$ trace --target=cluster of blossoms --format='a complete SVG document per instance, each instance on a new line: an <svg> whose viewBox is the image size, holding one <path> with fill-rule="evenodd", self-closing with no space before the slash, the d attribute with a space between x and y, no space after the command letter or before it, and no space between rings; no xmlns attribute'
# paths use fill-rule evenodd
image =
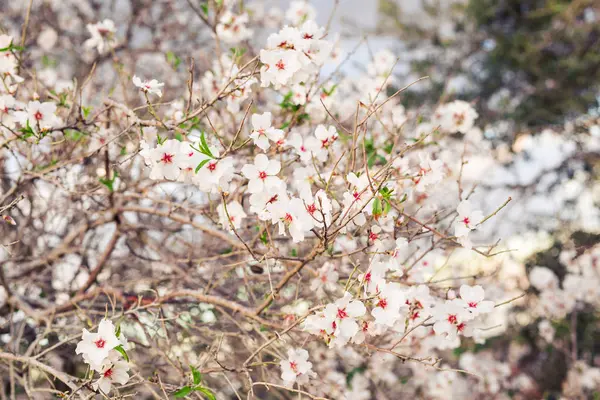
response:
<svg viewBox="0 0 600 400"><path fill-rule="evenodd" d="M14 94L18 84L24 81L24 78L18 75L18 59L12 49L16 48L13 43L13 37L9 35L0 34L0 78L3 84L0 87L0 94L6 93L10 94Z"/></svg>
<svg viewBox="0 0 600 400"><path fill-rule="evenodd" d="M88 40L85 41L84 46L90 49L96 49L101 55L109 51L116 46L117 42L115 34L116 34L116 27L113 21L109 19L104 20L93 24L87 24L86 28L91 36Z"/></svg>
<svg viewBox="0 0 600 400"><path fill-rule="evenodd" d="M87 329L83 329L82 339L78 344L76 350L76 354L81 354L84 360L89 366L92 371L97 372L100 376L93 384L93 388L100 391L107 396L110 393L114 383L118 383L124 386L129 380L129 360L125 360L123 356L128 348L127 340L122 333L116 331L112 321L104 319L99 323L97 333L91 333Z"/></svg>
<svg viewBox="0 0 600 400"><path fill-rule="evenodd" d="M415 286L405 289L398 283L386 281L384 276L378 276L371 270L363 277L365 298L354 299L350 293L346 292L343 297L327 305L324 310L308 317L305 323L305 331L322 336L331 347L341 347L350 342L357 344L373 341L372 337L383 335L392 336L401 335L407 331L423 327L430 321L428 332L434 335L437 349L456 348L460 346L460 336L470 337L477 336L477 330L486 328L479 317L491 312L494 307L494 302L485 300L483 287L462 285L460 289L460 297L441 301L430 295L428 287L424 285Z"/></svg>
<svg viewBox="0 0 600 400"><path fill-rule="evenodd" d="M600 246L596 246L578 255L575 250L566 250L560 253L560 262L566 266L566 273L561 281L554 270L541 266L535 266L529 273L529 282L539 293L538 297L539 301L537 311L540 316L558 320L563 319L577 308L586 305L596 308L600 306L599 288L600 284Z"/></svg>
<svg viewBox="0 0 600 400"><path fill-rule="evenodd" d="M298 105L305 103L309 89L308 84L319 71L320 67L331 57L333 46L329 41L323 39L325 31L312 20L306 20L300 27L286 26L280 31L269 36L266 48L260 51L260 60L263 64L260 71L261 77L261 86L265 87L272 86L279 90L283 87L291 88L294 94L294 98Z"/></svg>

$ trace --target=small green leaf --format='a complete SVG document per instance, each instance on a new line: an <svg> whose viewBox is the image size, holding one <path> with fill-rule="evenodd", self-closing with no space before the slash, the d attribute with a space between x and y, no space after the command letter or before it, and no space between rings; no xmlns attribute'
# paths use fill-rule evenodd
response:
<svg viewBox="0 0 600 400"><path fill-rule="evenodd" d="M174 134L174 138L180 142L184 141L183 140L183 137L181 133L180 134L179 132Z"/></svg>
<svg viewBox="0 0 600 400"><path fill-rule="evenodd" d="M168 51L166 54L166 58L167 62L171 65L174 70L178 70L177 69L181 63L181 59L171 51Z"/></svg>
<svg viewBox="0 0 600 400"><path fill-rule="evenodd" d="M25 47L17 46L13 45L11 41L11 45L10 43L9 46L2 48L0 48L0 52L9 51L24 51L25 49Z"/></svg>
<svg viewBox="0 0 600 400"><path fill-rule="evenodd" d="M82 111L85 119L86 117L86 120L89 116L92 109L92 107L88 107L82 106Z"/></svg>
<svg viewBox="0 0 600 400"><path fill-rule="evenodd" d="M373 216L376 218L382 215L383 211L382 203L380 198L376 197L373 202L372 209Z"/></svg>
<svg viewBox="0 0 600 400"><path fill-rule="evenodd" d="M208 16L208 4L206 3L202 4L200 6L206 16Z"/></svg>
<svg viewBox="0 0 600 400"><path fill-rule="evenodd" d="M198 166L196 167L195 171L196 175L200 169L207 163L211 160L208 159L206 159L201 162L200 162Z"/></svg>
<svg viewBox="0 0 600 400"><path fill-rule="evenodd" d="M260 237L261 242L265 245L269 244L268 243L267 231L263 231L262 235Z"/></svg>
<svg viewBox="0 0 600 400"><path fill-rule="evenodd" d="M190 370L191 368L193 378L193 382L195 385L199 385L201 383L202 379L202 375L195 367L190 365Z"/></svg>
<svg viewBox="0 0 600 400"><path fill-rule="evenodd" d="M120 345L114 348L114 350L118 351L124 357L127 362L129 362L129 357L124 349L122 345Z"/></svg>
<svg viewBox="0 0 600 400"><path fill-rule="evenodd" d="M177 398L181 398L185 397L189 394L194 390L192 387L188 386L185 386L183 387L174 393L174 397Z"/></svg>
<svg viewBox="0 0 600 400"><path fill-rule="evenodd" d="M201 392L207 399L212 400L216 400L216 398L212 391L206 388L202 387L196 387L194 390Z"/></svg>
<svg viewBox="0 0 600 400"><path fill-rule="evenodd" d="M205 132L203 131L200 138L201 140L201 146L200 148L202 153L213 158L214 158L206 141L205 134Z"/></svg>

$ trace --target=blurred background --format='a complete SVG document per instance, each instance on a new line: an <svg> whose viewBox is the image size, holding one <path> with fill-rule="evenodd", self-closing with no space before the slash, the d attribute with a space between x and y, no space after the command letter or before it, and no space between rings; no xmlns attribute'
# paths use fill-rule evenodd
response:
<svg viewBox="0 0 600 400"><path fill-rule="evenodd" d="M512 196L512 200L490 231L480 233L480 239L502 238L505 248L515 250L489 262L464 255L453 261L466 272L491 276L508 290L525 289L529 301L517 303L503 316L502 335L490 338L483 347L471 342L453 352L456 361L467 350L480 354L485 361L466 363L462 368L492 368L494 359L510 367L511 383L501 384L503 397L514 393L531 393L518 398L577 399L600 398L600 318L600 297L597 285L567 313L543 308L550 300L541 296L543 291L530 277L536 267L546 268L556 276L563 290L554 301L559 304L572 288L562 284L566 276L580 272L574 260L583 255L594 271L585 279L600 284L600 179L600 1L594 0L313 0L318 24L330 27L329 35L339 38L339 46L349 58L339 73L358 78L378 51L388 48L398 58L391 93L425 75L430 78L402 94L400 102L406 108L428 115L438 104L460 98L473 104L479 115L476 124L488 150L471 158L463 173L466 181L482 181L473 199L488 211ZM187 0L39 0L31 17L27 60L43 86L70 88L72 75L82 82L95 62L99 77L84 94L89 102L99 101L119 83L114 65L165 82L171 93L185 91L187 56L194 55L199 71L208 70L213 62L211 51L201 45L211 34L191 10ZM127 43L116 50L118 61L80 48L88 36L84 25L110 17ZM18 37L28 1L6 0L0 2L0 29ZM291 1L257 1L243 2L251 17L278 25ZM47 272L51 281L72 282L76 275L63 269L63 273ZM254 37L255 43L264 43L267 32ZM7 162L2 173L10 175L11 167Z"/></svg>

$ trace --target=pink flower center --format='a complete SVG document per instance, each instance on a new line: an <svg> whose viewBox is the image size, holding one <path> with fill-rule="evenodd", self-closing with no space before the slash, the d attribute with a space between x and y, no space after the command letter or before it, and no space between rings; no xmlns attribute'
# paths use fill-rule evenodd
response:
<svg viewBox="0 0 600 400"><path fill-rule="evenodd" d="M387 307L387 303L388 304L386 299L385 298L381 298L378 302L377 305L383 309L384 309Z"/></svg>
<svg viewBox="0 0 600 400"><path fill-rule="evenodd" d="M277 194L273 196L266 202L269 204L271 204L277 201L278 200L278 196Z"/></svg>
<svg viewBox="0 0 600 400"><path fill-rule="evenodd" d="M279 60L275 65L278 69L279 70L285 70L285 65L282 60Z"/></svg>
<svg viewBox="0 0 600 400"><path fill-rule="evenodd" d="M165 164L170 164L174 161L173 160L174 155L172 154L164 153L160 161Z"/></svg>
<svg viewBox="0 0 600 400"><path fill-rule="evenodd" d="M449 315L448 318L448 322L452 323L450 324L455 324L457 323L457 319L456 315Z"/></svg>
<svg viewBox="0 0 600 400"><path fill-rule="evenodd" d="M369 240L374 241L378 238L378 235L376 233L372 232L369 235Z"/></svg>
<svg viewBox="0 0 600 400"><path fill-rule="evenodd" d="M453 117L457 125L461 125L464 121L466 117L464 113L454 113Z"/></svg>
<svg viewBox="0 0 600 400"><path fill-rule="evenodd" d="M287 223L291 223L293 220L293 218L291 214L287 213L286 214L284 218L284 219Z"/></svg>
<svg viewBox="0 0 600 400"><path fill-rule="evenodd" d="M101 349L105 347L106 341L104 339L100 338L99 339L94 342L94 343L96 346L96 347Z"/></svg>
<svg viewBox="0 0 600 400"><path fill-rule="evenodd" d="M216 163L209 163L207 169L208 167L208 170L212 172L213 171L216 169Z"/></svg>
<svg viewBox="0 0 600 400"><path fill-rule="evenodd" d="M474 302L469 302L468 305L471 308L476 308L478 303Z"/></svg>
<svg viewBox="0 0 600 400"><path fill-rule="evenodd" d="M311 204L306 207L307 211L312 215L316 210L316 206L315 204Z"/></svg>
<svg viewBox="0 0 600 400"><path fill-rule="evenodd" d="M464 224L468 226L470 222L470 219L467 217L465 217L462 221Z"/></svg>
<svg viewBox="0 0 600 400"><path fill-rule="evenodd" d="M313 39L314 35L306 33L303 35L303 39Z"/></svg>
<svg viewBox="0 0 600 400"><path fill-rule="evenodd" d="M348 317L348 313L345 311L345 307L344 309L339 309L338 307L337 315L339 319L343 319Z"/></svg>
<svg viewBox="0 0 600 400"><path fill-rule="evenodd" d="M42 120L43 118L42 112L38 111L34 114L34 118L38 121Z"/></svg>
<svg viewBox="0 0 600 400"><path fill-rule="evenodd" d="M298 367L296 362L292 361L290 361L289 364L290 364L290 368L295 372L297 373L298 371L297 372L297 367Z"/></svg>
<svg viewBox="0 0 600 400"><path fill-rule="evenodd" d="M112 368L110 368L106 370L103 374L104 377L106 378L110 378L112 376L113 372Z"/></svg>
<svg viewBox="0 0 600 400"><path fill-rule="evenodd" d="M356 190L353 194L354 199L356 200L360 200L360 192L359 194Z"/></svg>
<svg viewBox="0 0 600 400"><path fill-rule="evenodd" d="M260 171L259 174L259 178L263 180L267 178L267 173L263 171Z"/></svg>
<svg viewBox="0 0 600 400"><path fill-rule="evenodd" d="M462 332L466 326L466 324L465 323L461 323L456 327L458 332Z"/></svg>

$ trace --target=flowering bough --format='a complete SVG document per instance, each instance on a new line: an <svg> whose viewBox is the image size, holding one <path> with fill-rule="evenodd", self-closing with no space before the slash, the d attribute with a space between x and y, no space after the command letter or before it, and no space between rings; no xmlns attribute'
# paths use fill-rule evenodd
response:
<svg viewBox="0 0 600 400"><path fill-rule="evenodd" d="M191 38L154 37L170 51L149 63L144 53L158 51L135 43L139 36L122 23L108 19L79 26L87 38L76 45L88 62L84 80L36 81L46 75L34 73L44 59L28 47L16 46L12 36L0 35L0 155L4 161L0 212L3 237L0 262L0 323L7 328L7 351L0 353L1 367L9 371L7 387L52 391L61 396L118 398L131 396L229 398L290 398L368 399L377 396L378 386L397 394L398 387L433 398L466 397L462 389L475 382L482 397L490 397L510 388L527 396L526 375L496 360L486 349L481 356L470 349L485 349L489 339L509 330L513 303L523 302L528 279L517 279L502 267L518 263L494 230L510 207L513 193L489 186L478 174L482 155L494 152L479 128L475 104L457 100L412 109L403 105L404 95L424 84L426 77L403 82L393 73L399 58L387 49L375 53L358 76L342 74L346 59L331 31L315 22L316 9L302 1L292 1L284 14L235 1L210 1L198 7L192 0L162 20L155 13L135 6L135 16L159 19L144 25L181 24L176 33L206 34L201 49L185 47ZM595 304L595 249L585 256L570 253L562 258L573 267L560 286L557 274L542 268L531 270L530 282L538 291L539 315L560 320L582 307ZM51 354L70 359L77 353L73 368L51 366ZM552 322L536 321L548 343L555 340ZM64 383L52 388L32 373L41 370ZM593 149L596 142L583 135L580 146ZM580 367L577 350L571 363ZM518 166L531 156L513 160ZM508 183L511 191L524 185ZM172 50L167 43L183 45Z"/></svg>

